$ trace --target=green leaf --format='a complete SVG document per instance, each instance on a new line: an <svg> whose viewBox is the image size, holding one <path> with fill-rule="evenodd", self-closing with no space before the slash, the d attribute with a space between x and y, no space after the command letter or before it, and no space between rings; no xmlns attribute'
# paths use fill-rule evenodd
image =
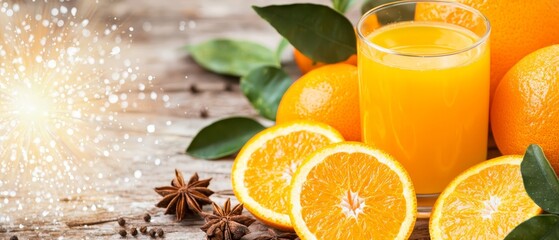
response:
<svg viewBox="0 0 559 240"><path fill-rule="evenodd" d="M253 9L263 18L267 21L285 38L297 49L305 55L315 61L330 63L339 62L345 60L356 53L356 38L354 29L351 23L345 16L331 8L323 5L309 4L292 4L288 5L274 5L263 7L253 6Z"/></svg>
<svg viewBox="0 0 559 240"><path fill-rule="evenodd" d="M388 14L381 14L377 15L378 21L383 25L391 23L398 21L403 21L407 20L409 21L414 20L415 16L415 5L402 5L400 6L396 6L392 7L393 10ZM361 11L363 15L370 10L381 5L397 1L395 0L366 0L361 7ZM384 11L387 12L389 11Z"/></svg>
<svg viewBox="0 0 559 240"><path fill-rule="evenodd" d="M558 214L559 212L559 181L556 174L539 146L535 144L531 144L527 149L521 164L521 171L525 189L528 194L537 205L547 212Z"/></svg>
<svg viewBox="0 0 559 240"><path fill-rule="evenodd" d="M354 0L332 0L333 8L343 14L349 9L354 2Z"/></svg>
<svg viewBox="0 0 559 240"><path fill-rule="evenodd" d="M244 76L253 69L265 65L280 65L273 52L269 49L259 44L251 42L226 39L216 39L195 45L191 45L186 47L196 62L206 69L216 73L235 76Z"/></svg>
<svg viewBox="0 0 559 240"><path fill-rule="evenodd" d="M555 240L559 239L559 216L555 215L547 214L535 216L522 223L515 228L506 236L505 240L524 240L528 239L549 240Z"/></svg>
<svg viewBox="0 0 559 240"><path fill-rule="evenodd" d="M186 150L186 153L197 158L216 159L230 155L239 151L246 142L257 133L265 129L266 128L253 119L241 117L231 117L233 118L221 119L201 129L194 138Z"/></svg>
<svg viewBox="0 0 559 240"><path fill-rule="evenodd" d="M274 66L265 66L254 69L246 76L241 79L240 83L240 87L245 96L247 97L255 109L263 116L271 120L275 120L278 106L281 99L286 90L287 90L293 81L291 79L283 70Z"/></svg>
<svg viewBox="0 0 559 240"><path fill-rule="evenodd" d="M284 38L282 38L276 49L276 50L275 54L278 62L281 62L281 58L284 51L289 44L289 42Z"/></svg>

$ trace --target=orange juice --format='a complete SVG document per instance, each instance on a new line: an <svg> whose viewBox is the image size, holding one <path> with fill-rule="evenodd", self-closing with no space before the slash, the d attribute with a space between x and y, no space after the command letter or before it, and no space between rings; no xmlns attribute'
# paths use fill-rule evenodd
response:
<svg viewBox="0 0 559 240"><path fill-rule="evenodd" d="M467 29L447 23L409 21L388 25L374 31L366 37L369 43L360 41L358 59L360 86L360 100L363 140L391 154L404 165L411 177L418 194L439 194L453 178L469 167L486 159L488 123L489 89L489 51L487 42L476 45L480 37Z"/></svg>

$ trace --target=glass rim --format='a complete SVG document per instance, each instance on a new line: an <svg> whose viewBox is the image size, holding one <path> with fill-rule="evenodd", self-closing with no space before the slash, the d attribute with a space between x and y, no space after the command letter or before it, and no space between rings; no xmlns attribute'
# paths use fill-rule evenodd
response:
<svg viewBox="0 0 559 240"><path fill-rule="evenodd" d="M466 52L473 49L486 42L489 37L492 28L489 19L482 13L478 10L474 8L461 3L445 0L400 0L398 1L392 2L380 5L369 10L364 14L360 18L357 25L357 33L361 41L365 42L368 46L380 51L388 54L409 57L439 57L450 56ZM417 3L439 3L457 6L480 16L481 16L487 29L480 38L469 46L459 50L436 54L412 54L404 53L383 47L372 42L363 35L361 28L366 19L378 11L391 7L409 4L414 4Z"/></svg>

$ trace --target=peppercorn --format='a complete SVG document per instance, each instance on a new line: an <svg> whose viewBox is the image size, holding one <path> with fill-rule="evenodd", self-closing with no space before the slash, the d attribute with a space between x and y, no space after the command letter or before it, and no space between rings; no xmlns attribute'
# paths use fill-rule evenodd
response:
<svg viewBox="0 0 559 240"><path fill-rule="evenodd" d="M140 227L140 231L142 234L146 234L148 231L148 227L146 226L142 226Z"/></svg>
<svg viewBox="0 0 559 240"><path fill-rule="evenodd" d="M130 231L130 234L133 236L137 236L138 234L138 230L136 228L132 228Z"/></svg>
<svg viewBox="0 0 559 240"><path fill-rule="evenodd" d="M154 229L150 229L152 230L149 230L149 235L153 238L157 237L156 236L156 231Z"/></svg>
<svg viewBox="0 0 559 240"><path fill-rule="evenodd" d="M125 229L120 229L118 233L119 233L120 236L125 237L127 236L127 233Z"/></svg>
<svg viewBox="0 0 559 240"><path fill-rule="evenodd" d="M164 235L164 231L160 228L158 229L157 230L157 234L159 237L163 237Z"/></svg>
<svg viewBox="0 0 559 240"><path fill-rule="evenodd" d="M117 219L118 224L123 227L125 226L126 222L124 218L120 217Z"/></svg>
<svg viewBox="0 0 559 240"><path fill-rule="evenodd" d="M143 218L145 222L150 222L151 221L151 217L150 214L146 213Z"/></svg>

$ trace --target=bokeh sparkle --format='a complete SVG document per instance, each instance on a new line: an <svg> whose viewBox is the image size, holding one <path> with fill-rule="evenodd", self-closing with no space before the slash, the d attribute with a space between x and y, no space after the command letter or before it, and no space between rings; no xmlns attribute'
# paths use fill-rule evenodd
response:
<svg viewBox="0 0 559 240"><path fill-rule="evenodd" d="M118 117L119 113L125 112L131 103L126 94L133 85L143 90L150 82L142 81L132 60L123 58L122 53L129 47L133 29L98 21L94 15L97 3L90 1L58 1L6 2L0 0L0 222L10 222L10 213L26 208L32 208L34 203L50 202L49 208L40 210L45 215L63 214L56 203L62 199L78 195L83 191L99 189L103 172L103 166L117 163L119 159L116 153L122 150L126 141L125 136L106 134L107 130L121 127Z"/></svg>

